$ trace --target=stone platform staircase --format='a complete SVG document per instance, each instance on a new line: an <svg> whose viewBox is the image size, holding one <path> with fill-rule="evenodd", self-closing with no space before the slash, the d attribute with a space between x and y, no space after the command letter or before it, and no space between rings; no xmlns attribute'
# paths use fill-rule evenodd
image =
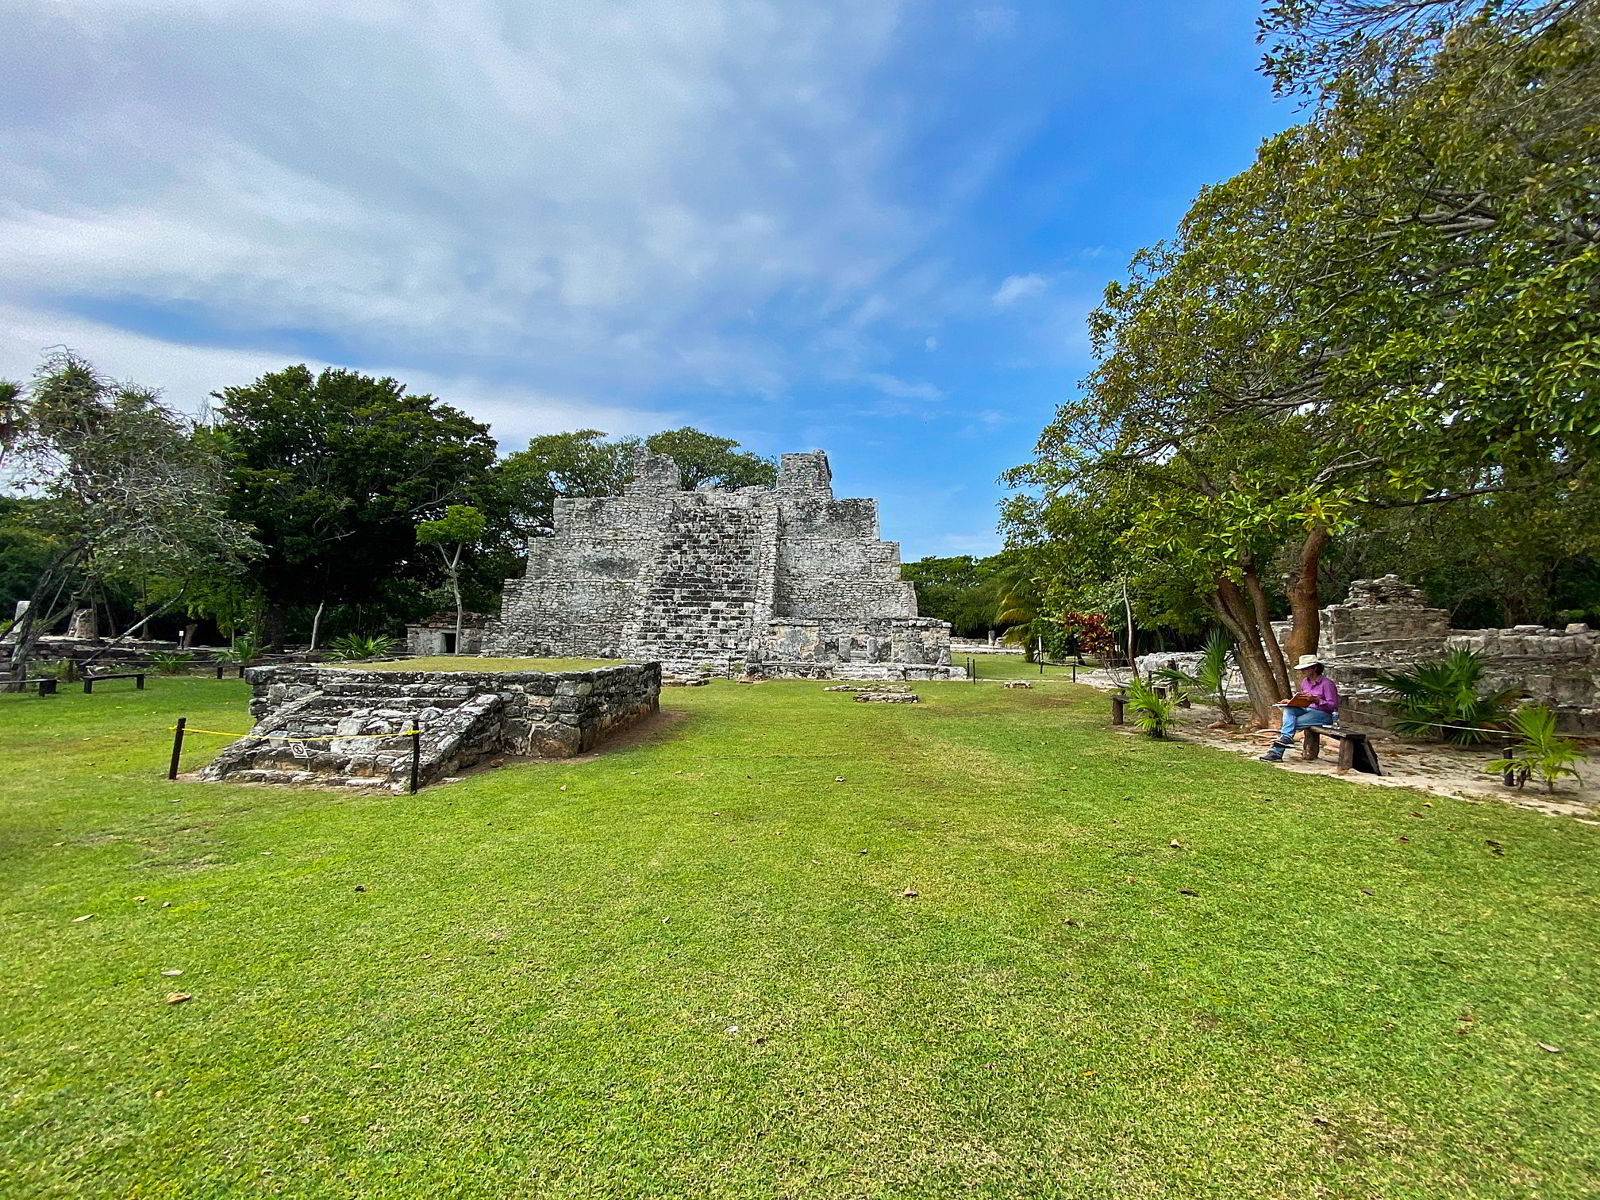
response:
<svg viewBox="0 0 1600 1200"><path fill-rule="evenodd" d="M371 674L347 681L337 680L274 709L261 719L249 735L229 746L197 776L212 781L349 786L404 792L410 787L413 749L409 730L421 729L418 785L457 772L492 752L502 723L503 697L464 686L454 695L408 695Z"/></svg>
<svg viewBox="0 0 1600 1200"><path fill-rule="evenodd" d="M763 529L758 511L747 508L683 504L675 511L671 528L651 562L639 609L623 631L626 657L670 662L742 658L751 643L757 607Z"/></svg>

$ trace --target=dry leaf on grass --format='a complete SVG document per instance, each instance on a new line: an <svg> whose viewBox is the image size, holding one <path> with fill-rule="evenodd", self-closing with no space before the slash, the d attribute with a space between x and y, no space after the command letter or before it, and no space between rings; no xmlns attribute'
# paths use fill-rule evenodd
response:
<svg viewBox="0 0 1600 1200"><path fill-rule="evenodd" d="M176 992L168 994L165 998L165 1003L169 1005L177 1005L188 1001L192 998L191 994Z"/></svg>

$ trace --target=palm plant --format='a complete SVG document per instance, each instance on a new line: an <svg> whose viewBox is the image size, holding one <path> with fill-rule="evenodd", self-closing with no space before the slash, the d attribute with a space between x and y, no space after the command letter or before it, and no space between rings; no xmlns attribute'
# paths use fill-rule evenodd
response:
<svg viewBox="0 0 1600 1200"><path fill-rule="evenodd" d="M1233 725L1233 716L1226 692L1226 683L1230 665L1232 642L1224 630L1214 629L1202 650L1203 657L1191 673L1176 667L1165 668L1157 673L1157 679L1181 694L1193 691L1215 698L1224 721Z"/></svg>
<svg viewBox="0 0 1600 1200"><path fill-rule="evenodd" d="M149 655L150 661L160 675L176 675L184 673L195 658L194 654L179 652L154 652Z"/></svg>
<svg viewBox="0 0 1600 1200"><path fill-rule="evenodd" d="M1158 694L1155 685L1135 675L1128 683L1125 689L1128 707L1133 717L1133 724L1143 732L1154 738L1164 737L1173 720L1175 701L1171 698Z"/></svg>
<svg viewBox="0 0 1600 1200"><path fill-rule="evenodd" d="M247 634L235 638L232 646L216 650L215 655L216 661L246 665L256 660L262 652L262 646L253 636Z"/></svg>
<svg viewBox="0 0 1600 1200"><path fill-rule="evenodd" d="M1567 774L1578 780L1579 774L1574 766L1581 758L1576 742L1556 734L1555 714L1545 705L1527 705L1516 710L1511 719L1513 738L1508 754L1487 764L1484 770L1500 774L1519 787L1535 774L1545 783L1548 791L1553 791L1556 779Z"/></svg>
<svg viewBox="0 0 1600 1200"><path fill-rule="evenodd" d="M398 640L382 635L351 634L329 641L330 657L337 661L349 661L382 658L392 654L398 646Z"/></svg>
<svg viewBox="0 0 1600 1200"><path fill-rule="evenodd" d="M1509 717L1519 689L1511 688L1479 694L1484 664L1476 653L1456 649L1441 659L1398 670L1379 672L1375 681L1388 691L1397 712L1394 729L1403 735L1418 737L1439 737L1459 745L1475 745L1494 739Z"/></svg>

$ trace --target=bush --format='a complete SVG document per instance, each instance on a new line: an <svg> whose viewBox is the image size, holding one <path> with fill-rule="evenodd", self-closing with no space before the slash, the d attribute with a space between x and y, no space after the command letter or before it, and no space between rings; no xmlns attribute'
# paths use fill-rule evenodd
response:
<svg viewBox="0 0 1600 1200"><path fill-rule="evenodd" d="M1136 676L1131 679L1126 688L1128 707L1132 714L1134 725L1149 736L1157 738L1164 737L1172 722L1175 708L1175 700L1157 694L1154 685Z"/></svg>
<svg viewBox="0 0 1600 1200"><path fill-rule="evenodd" d="M1518 688L1479 694L1483 665L1479 655L1459 649L1434 662L1421 663L1407 669L1377 673L1376 682L1387 690L1398 713L1394 729L1405 736L1440 738L1461 745L1479 744L1497 737L1511 714Z"/></svg>
<svg viewBox="0 0 1600 1200"><path fill-rule="evenodd" d="M67 657L57 661L44 673L63 683L73 683L82 680L82 672L74 658Z"/></svg>
<svg viewBox="0 0 1600 1200"><path fill-rule="evenodd" d="M1580 778L1573 764L1581 760L1576 742L1556 734L1554 713L1544 705L1529 705L1518 709L1512 716L1511 723L1514 736L1509 755L1491 761L1484 770L1510 777L1519 786L1535 773L1546 784L1547 790L1553 791L1556 780L1564 775Z"/></svg>
<svg viewBox="0 0 1600 1200"><path fill-rule="evenodd" d="M244 635L235 638L232 646L215 652L217 661L244 665L254 662L262 654L262 645L251 635Z"/></svg>
<svg viewBox="0 0 1600 1200"><path fill-rule="evenodd" d="M176 675L185 673L196 657L192 654L181 652L154 652L149 655L149 660L160 675Z"/></svg>
<svg viewBox="0 0 1600 1200"><path fill-rule="evenodd" d="M351 634L333 640L329 642L330 657L337 661L348 661L381 658L391 655L399 646L398 640L382 635L371 635Z"/></svg>

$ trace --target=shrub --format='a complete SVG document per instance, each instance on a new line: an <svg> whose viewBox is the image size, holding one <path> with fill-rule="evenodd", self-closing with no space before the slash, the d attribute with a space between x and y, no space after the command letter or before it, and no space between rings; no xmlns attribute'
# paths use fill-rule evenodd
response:
<svg viewBox="0 0 1600 1200"><path fill-rule="evenodd" d="M82 680L82 672L74 658L67 657L59 660L50 667L46 674L55 678L62 683L73 683Z"/></svg>
<svg viewBox="0 0 1600 1200"><path fill-rule="evenodd" d="M194 654L181 652L154 652L149 655L150 661L160 675L176 675L185 673L195 658Z"/></svg>
<svg viewBox="0 0 1600 1200"><path fill-rule="evenodd" d="M232 646L216 651L216 659L221 662L248 664L260 657L262 650L260 643L251 635L244 635L235 638Z"/></svg>
<svg viewBox="0 0 1600 1200"><path fill-rule="evenodd" d="M1576 742L1556 734L1555 716L1547 706L1529 705L1516 710L1511 719L1513 738L1509 754L1486 765L1485 770L1511 777L1519 786L1535 773L1546 785L1548 791L1553 791L1556 780L1566 774L1578 779L1579 775L1573 764L1581 760Z"/></svg>
<svg viewBox="0 0 1600 1200"><path fill-rule="evenodd" d="M1402 670L1379 672L1375 681L1387 690L1398 713L1394 729L1405 736L1442 738L1459 745L1480 744L1498 736L1499 730L1509 718L1518 689L1513 688L1480 694L1483 663L1477 654L1459 649L1436 661L1423 663Z"/></svg>
<svg viewBox="0 0 1600 1200"><path fill-rule="evenodd" d="M1127 703L1132 715L1134 725L1150 737L1163 738L1173 719L1175 700L1157 694L1152 684L1135 675L1126 686Z"/></svg>
<svg viewBox="0 0 1600 1200"><path fill-rule="evenodd" d="M399 646L398 640L382 635L370 635L352 634L331 640L329 644L330 657L337 661L348 661L381 658L391 655Z"/></svg>

